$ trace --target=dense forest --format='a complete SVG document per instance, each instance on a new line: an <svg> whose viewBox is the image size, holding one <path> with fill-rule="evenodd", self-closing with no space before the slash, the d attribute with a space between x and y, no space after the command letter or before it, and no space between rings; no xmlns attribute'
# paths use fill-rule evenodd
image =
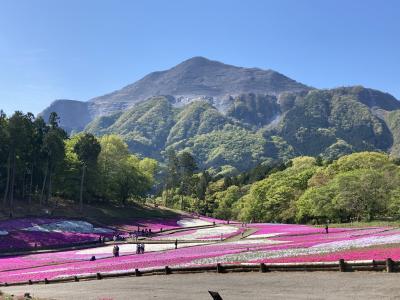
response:
<svg viewBox="0 0 400 300"><path fill-rule="evenodd" d="M82 133L69 137L65 131L59 127L57 114L52 113L47 121L30 113L26 114L17 111L12 116L8 117L1 111L0 116L0 189L2 197L2 207L12 215L15 199L26 202L28 208L34 201L44 206L48 205L51 199L63 198L76 200L82 210L84 204L91 201L106 202L118 202L124 205L128 199L143 199L153 186L158 163L153 159L141 158L129 153L127 144L119 137L114 135L106 135L98 138L88 133Z"/></svg>
<svg viewBox="0 0 400 300"><path fill-rule="evenodd" d="M384 220L396 219L400 217L400 173L399 160L391 158L388 154L373 152L360 152L344 156L334 161L324 160L320 157L315 158L306 156L297 157L284 163L271 163L261 164L252 170L233 177L228 176L212 178L207 171L190 174L179 172L181 163L173 154L169 154L168 165L168 180L163 194L156 200L166 205L228 220L231 219L255 222L320 223L328 221L337 222ZM188 184L191 179L193 184Z"/></svg>
<svg viewBox="0 0 400 300"><path fill-rule="evenodd" d="M188 151L177 152L172 148L165 151L162 164L153 159L141 157L130 152L128 146L120 136L107 134L98 137L86 132L69 136L59 125L57 114L53 112L47 121L28 113L16 112L8 118L4 113L0 113L0 187L2 194L2 208L12 214L15 199L25 202L28 208L34 202L46 207L52 199L73 199L82 211L85 203L110 203L124 205L129 201L149 201L156 204L225 219L232 219L257 222L318 223L327 221L344 222L355 220L393 219L400 217L400 161L383 152L358 152L343 156L335 160L322 157L300 156L290 159L267 159L247 171L232 175L228 167L217 172L211 168L201 168L198 163L199 157Z"/></svg>

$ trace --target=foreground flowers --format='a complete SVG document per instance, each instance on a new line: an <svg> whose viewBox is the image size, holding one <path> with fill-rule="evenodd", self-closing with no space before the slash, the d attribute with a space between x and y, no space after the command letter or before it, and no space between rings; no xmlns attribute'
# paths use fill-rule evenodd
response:
<svg viewBox="0 0 400 300"><path fill-rule="evenodd" d="M121 256L117 258L112 257L111 246L74 251L62 251L54 253L30 255L4 258L0 259L0 282L10 282L49 279L75 275L94 274L100 272L119 272L168 266L206 265L215 263L274 262L280 262L335 261L342 257L347 260L370 259L384 259L388 257L395 259L400 259L400 229L385 227L357 228L339 228L331 229L329 234L324 233L324 229L301 225L275 224L248 224L246 229L239 224L225 224L221 221L214 226L203 228L181 228L179 232L168 235L162 235L155 238L179 239L177 250L173 241L164 240L156 244L146 244L146 254L135 254L135 244L120 244ZM241 233L245 230L256 231L248 237L242 239ZM220 235L232 237L228 242L218 242ZM97 256L95 261L89 260L93 255ZM187 244L183 244L183 240L192 240ZM208 220L201 220L213 225ZM189 220L184 224L191 224ZM29 234L31 231L23 231Z"/></svg>

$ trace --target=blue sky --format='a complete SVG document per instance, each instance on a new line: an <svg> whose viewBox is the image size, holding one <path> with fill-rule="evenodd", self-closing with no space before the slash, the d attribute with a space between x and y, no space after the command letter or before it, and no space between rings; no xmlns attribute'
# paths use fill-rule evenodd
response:
<svg viewBox="0 0 400 300"><path fill-rule="evenodd" d="M127 1L75 0L0 0L0 107L8 113L18 110L39 112L55 99L68 99L85 100L113 91L137 80L151 71L167 69L192 56L203 56L234 65L276 70L298 81L319 88L358 84L388 92L400 99L400 1L394 0L273 0L236 0L192 0Z"/></svg>

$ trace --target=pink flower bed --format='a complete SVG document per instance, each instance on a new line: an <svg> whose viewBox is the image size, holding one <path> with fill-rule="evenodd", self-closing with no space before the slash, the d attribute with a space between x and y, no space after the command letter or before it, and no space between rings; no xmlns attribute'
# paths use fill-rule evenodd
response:
<svg viewBox="0 0 400 300"><path fill-rule="evenodd" d="M0 228L1 230L12 231L19 230L25 228L31 227L36 225L40 225L61 221L62 219L41 218L22 218L20 219L14 219L2 221L0 221Z"/></svg>
<svg viewBox="0 0 400 300"><path fill-rule="evenodd" d="M80 274L133 270L136 268L145 268L169 266L188 263L195 259L212 256L234 253L241 250L226 249L218 247L202 246L198 246L154 253L148 253L140 255L128 255L117 258L110 258L100 259L93 262L87 260L76 262L61 262L56 265L43 265L49 261L44 260L40 261L33 261L29 269L27 264L17 272L15 269L16 263L20 263L15 258L3 259L1 266L8 266L0 272L0 282L12 282L34 280L42 280L46 278L50 279L59 276L70 276ZM71 252L67 253L64 252L64 255L73 255Z"/></svg>
<svg viewBox="0 0 400 300"><path fill-rule="evenodd" d="M269 234L290 235L300 235L318 233L325 233L325 229L321 228L313 227L305 225L287 224L282 224L266 223L264 224L261 223L257 224L248 224L247 227L252 228L256 228L257 230L253 235ZM329 228L329 232L332 233L342 231L353 230L350 228Z"/></svg>
<svg viewBox="0 0 400 300"><path fill-rule="evenodd" d="M10 233L6 236L0 236L0 247L1 251L12 251L20 249L26 249L35 248L35 243L38 248L54 247L58 246L75 244L98 241L99 234L72 233L68 232L45 232L15 231Z"/></svg>
<svg viewBox="0 0 400 300"><path fill-rule="evenodd" d="M92 242L97 241L100 235L111 237L113 234L101 233L98 234L94 233L66 232L52 232L25 230L23 229L65 221L65 219L37 218L25 218L21 219L17 219L2 221L0 221L0 230L9 232L5 235L0 235L0 253L10 252L20 250L29 250L36 247L41 248L57 247Z"/></svg>
<svg viewBox="0 0 400 300"><path fill-rule="evenodd" d="M106 272L132 271L136 268L140 269L179 265L211 264L219 261L235 263L246 262L295 262L318 261L335 261L341 258L348 260L383 259L390 257L395 260L400 259L400 248L383 248L380 238L394 237L396 241L400 238L400 230L388 228L367 228L357 229L339 228L330 230L330 234L325 234L323 229L300 225L272 224L251 224L252 227L259 229L260 234L279 233L284 229L285 234L270 238L257 238L257 233L252 240L243 239L237 242L218 243L154 252L149 252L141 255L129 254L116 258L111 257L111 253L96 255L97 261L89 261L91 254L82 254L78 251L62 251L55 253L46 253L16 257L0 258L0 282L15 282L19 281L51 279L61 276L68 276ZM344 242L365 241L376 240L378 244L373 248L360 248L356 249L330 248L331 243L340 245ZM197 231L191 229L186 231L179 232L169 235L176 237ZM317 248L328 244L328 248ZM245 228L238 228L239 232Z"/></svg>
<svg viewBox="0 0 400 300"><path fill-rule="evenodd" d="M391 258L394 260L400 260L400 248L369 248L365 249L357 249L345 251L341 251L327 254L316 255L312 255L293 257L288 257L272 259L264 259L252 261L251 262L259 263L264 262L275 263L298 262L326 262L337 261L341 259L353 261L360 260L383 260L387 258Z"/></svg>

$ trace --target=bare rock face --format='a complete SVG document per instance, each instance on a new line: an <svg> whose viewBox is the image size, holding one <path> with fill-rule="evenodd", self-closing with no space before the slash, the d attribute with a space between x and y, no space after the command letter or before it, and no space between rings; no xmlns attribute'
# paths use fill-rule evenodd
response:
<svg viewBox="0 0 400 300"><path fill-rule="evenodd" d="M157 95L171 95L176 99L174 105L179 107L200 99L208 101L221 111L225 111L230 105L233 98L239 95L249 93L273 95L277 96L284 92L297 92L308 91L310 88L272 70L263 70L256 68L245 68L224 64L220 62L209 60L203 57L193 57L168 70L151 73L134 83L114 92L83 102L68 100L57 100L42 113L45 117L52 111L57 112L61 118L61 125L69 131L76 130L82 130L94 117L109 115L128 108L137 103Z"/></svg>

